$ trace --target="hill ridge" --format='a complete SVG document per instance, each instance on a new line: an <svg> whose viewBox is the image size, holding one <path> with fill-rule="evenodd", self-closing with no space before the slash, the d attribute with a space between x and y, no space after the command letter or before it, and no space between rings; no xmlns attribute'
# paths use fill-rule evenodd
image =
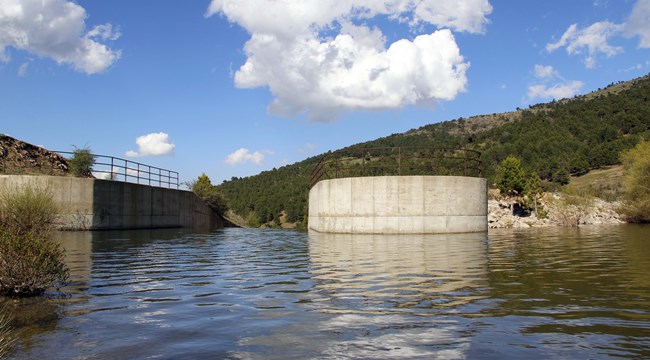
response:
<svg viewBox="0 0 650 360"><path fill-rule="evenodd" d="M534 171L548 183L564 184L568 182L570 174L579 175L591 169L618 163L618 156L621 151L632 147L642 138L650 138L650 80L649 74L635 79L614 83L593 92L571 98L532 105L528 108L502 113L476 115L466 119L462 118L425 125L419 128L348 146L338 150L368 147L419 146L430 147L464 147L481 151L485 175L489 180L494 176L498 164L507 156L512 154L520 157L527 171ZM308 178L313 167L324 154L320 154L280 168L244 178L234 178L219 185L231 208L240 215L256 215L261 223L278 220L279 214L284 211L291 222L304 221L307 210Z"/></svg>

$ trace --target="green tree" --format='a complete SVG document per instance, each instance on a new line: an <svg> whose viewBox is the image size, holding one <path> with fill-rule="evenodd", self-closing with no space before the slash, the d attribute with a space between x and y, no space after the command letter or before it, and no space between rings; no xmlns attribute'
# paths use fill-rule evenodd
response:
<svg viewBox="0 0 650 360"><path fill-rule="evenodd" d="M531 172L529 176L526 181L523 193L526 197L526 207L531 208L539 215L538 210L538 198L542 192L541 181L540 177L535 172Z"/></svg>
<svg viewBox="0 0 650 360"><path fill-rule="evenodd" d="M627 217L629 222L650 222L650 141L641 141L633 148L622 153L621 159L624 169L624 195L626 200L623 212Z"/></svg>
<svg viewBox="0 0 650 360"><path fill-rule="evenodd" d="M496 184L503 194L515 194L519 195L522 194L526 186L527 176L525 171L522 166L520 160L511 154L502 161L498 168L496 178Z"/></svg>
<svg viewBox="0 0 650 360"><path fill-rule="evenodd" d="M75 176L80 177L92 177L92 169L95 163L96 159L96 155L91 154L91 149L86 146L79 148L73 145L74 148L72 157L69 161L69 166L70 170Z"/></svg>
<svg viewBox="0 0 650 360"><path fill-rule="evenodd" d="M210 178L203 172L197 179L188 183L187 186L198 196L214 211L222 217L227 212L228 208L225 200L216 186L212 185Z"/></svg>

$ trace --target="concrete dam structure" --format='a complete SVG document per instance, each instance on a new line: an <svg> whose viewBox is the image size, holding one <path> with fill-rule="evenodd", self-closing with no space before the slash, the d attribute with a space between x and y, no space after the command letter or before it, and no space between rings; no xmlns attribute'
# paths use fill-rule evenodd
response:
<svg viewBox="0 0 650 360"><path fill-rule="evenodd" d="M312 173L309 205L308 230L324 233L353 234L439 234L485 232L488 228L487 213L487 180L480 176L480 152L462 149L440 149L405 147L393 148L370 148L342 151L325 155Z"/></svg>
<svg viewBox="0 0 650 360"><path fill-rule="evenodd" d="M54 199L61 211L60 228L70 230L108 230L170 228L179 227L199 229L210 229L224 227L224 220L215 213L197 196L193 192L110 180L56 176L0 175L0 187L17 188L27 185L47 188L52 192Z"/></svg>
<svg viewBox="0 0 650 360"><path fill-rule="evenodd" d="M482 178L451 176L378 176L322 180L311 189L309 195L309 230L326 233L391 234L422 234L484 232L488 230L487 215L487 180Z"/></svg>

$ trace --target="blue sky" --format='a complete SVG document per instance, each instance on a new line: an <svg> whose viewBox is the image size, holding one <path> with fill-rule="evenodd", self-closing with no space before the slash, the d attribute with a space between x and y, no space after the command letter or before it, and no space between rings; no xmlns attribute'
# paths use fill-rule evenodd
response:
<svg viewBox="0 0 650 360"><path fill-rule="evenodd" d="M69 150L87 145L96 153L121 157L181 172L181 180L192 180L205 171L216 184L231 177L249 176L331 150L437 122L482 114L508 111L533 104L589 92L612 83L650 73L650 0L507 1L503 0L382 0L287 0L139 1L0 0L0 132L54 150Z"/></svg>

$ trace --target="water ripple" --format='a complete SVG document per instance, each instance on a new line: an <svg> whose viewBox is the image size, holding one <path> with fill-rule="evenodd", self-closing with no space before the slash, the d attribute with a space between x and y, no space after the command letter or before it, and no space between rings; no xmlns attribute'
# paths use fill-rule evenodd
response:
<svg viewBox="0 0 650 360"><path fill-rule="evenodd" d="M419 236L367 236L308 234L293 231L229 229L199 235L175 230L61 234L61 242L66 248L73 278L64 295L11 302L21 336L14 358L230 358L252 359L321 358L553 358L646 357L650 355L650 242L646 241L649 227L624 226L571 229L496 230L486 234Z"/></svg>

